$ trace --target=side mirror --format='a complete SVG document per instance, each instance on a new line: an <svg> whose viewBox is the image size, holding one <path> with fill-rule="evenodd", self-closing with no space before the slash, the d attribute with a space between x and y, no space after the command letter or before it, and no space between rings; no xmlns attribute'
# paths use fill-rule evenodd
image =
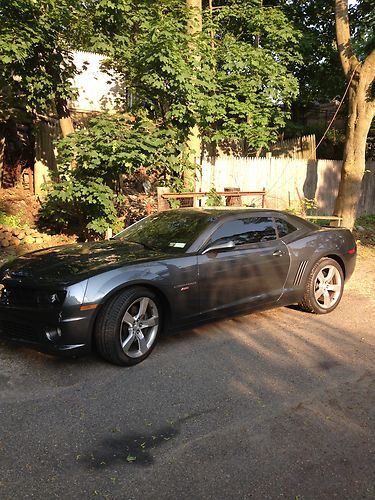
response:
<svg viewBox="0 0 375 500"><path fill-rule="evenodd" d="M222 250L231 249L235 247L235 243L233 241L229 241L224 243L210 246L203 251L202 254L203 255L209 252L218 251Z"/></svg>

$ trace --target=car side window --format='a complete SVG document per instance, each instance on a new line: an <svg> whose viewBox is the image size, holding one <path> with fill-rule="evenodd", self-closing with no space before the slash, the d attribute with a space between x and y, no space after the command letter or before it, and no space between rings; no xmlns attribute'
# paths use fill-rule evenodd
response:
<svg viewBox="0 0 375 500"><path fill-rule="evenodd" d="M253 217L229 221L225 223L216 230L211 237L209 245L217 245L232 241L238 246L254 243L264 242L276 239L276 233L272 218L266 217Z"/></svg>
<svg viewBox="0 0 375 500"><path fill-rule="evenodd" d="M277 219L276 217L275 222L279 238L281 238L297 230L293 225L286 221L282 219Z"/></svg>

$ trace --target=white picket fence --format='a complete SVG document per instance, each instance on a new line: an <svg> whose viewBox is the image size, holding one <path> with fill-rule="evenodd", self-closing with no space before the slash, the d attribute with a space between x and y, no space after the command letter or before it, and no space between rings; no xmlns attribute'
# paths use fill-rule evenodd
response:
<svg viewBox="0 0 375 500"><path fill-rule="evenodd" d="M224 156L214 159L205 159L197 172L197 191L209 191L213 187L218 191L222 191L226 188L238 188L242 191L255 191L266 190L266 206L270 208L285 209L298 203L300 198L317 199L318 214L329 215L333 213L334 205L337 194L340 177L342 162L334 160L303 160L283 158L240 158L229 156ZM362 185L362 194L357 215L375 213L375 161L366 163L366 171ZM243 198L246 204L254 203L258 206L260 200L249 199Z"/></svg>

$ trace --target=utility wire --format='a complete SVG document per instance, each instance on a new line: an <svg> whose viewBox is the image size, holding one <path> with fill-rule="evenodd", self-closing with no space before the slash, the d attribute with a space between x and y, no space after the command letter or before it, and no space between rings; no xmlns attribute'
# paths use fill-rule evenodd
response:
<svg viewBox="0 0 375 500"><path fill-rule="evenodd" d="M315 149L315 151L316 151L324 139L329 130L333 123L344 101L356 71L358 67L361 63L358 63L354 70L353 71L344 93L338 107L331 120L326 130L317 145Z"/></svg>

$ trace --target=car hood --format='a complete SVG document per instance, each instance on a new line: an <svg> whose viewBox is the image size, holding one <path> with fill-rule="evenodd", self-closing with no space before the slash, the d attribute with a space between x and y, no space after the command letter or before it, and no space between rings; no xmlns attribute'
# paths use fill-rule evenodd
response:
<svg viewBox="0 0 375 500"><path fill-rule="evenodd" d="M110 240L110 241L70 245L41 250L30 253L18 258L10 264L6 265L2 270L3 278L14 280L24 283L43 284L60 283L58 284L76 283L101 272L120 267L124 265L157 260L169 256L159 251L146 249L142 245L118 240Z"/></svg>

